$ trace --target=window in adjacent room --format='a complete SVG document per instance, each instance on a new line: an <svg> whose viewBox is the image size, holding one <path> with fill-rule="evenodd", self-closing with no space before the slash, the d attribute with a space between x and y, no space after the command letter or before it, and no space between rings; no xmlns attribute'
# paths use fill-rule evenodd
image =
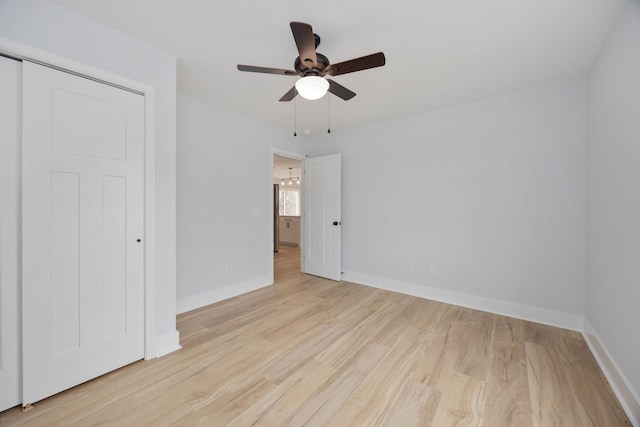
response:
<svg viewBox="0 0 640 427"><path fill-rule="evenodd" d="M300 192L297 190L290 189L285 190L281 189L279 193L279 216L300 216Z"/></svg>

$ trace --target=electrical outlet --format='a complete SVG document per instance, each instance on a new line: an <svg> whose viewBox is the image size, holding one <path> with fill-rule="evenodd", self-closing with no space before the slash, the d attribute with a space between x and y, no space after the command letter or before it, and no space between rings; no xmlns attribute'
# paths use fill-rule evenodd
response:
<svg viewBox="0 0 640 427"><path fill-rule="evenodd" d="M406 264L406 271L409 272L413 272L414 268L413 263L409 261L407 261Z"/></svg>
<svg viewBox="0 0 640 427"><path fill-rule="evenodd" d="M438 269L437 265L434 264L430 264L429 267L429 274L432 276L437 276L438 274Z"/></svg>
<svg viewBox="0 0 640 427"><path fill-rule="evenodd" d="M232 264L227 264L226 269L227 273L232 273L233 269L233 268Z"/></svg>

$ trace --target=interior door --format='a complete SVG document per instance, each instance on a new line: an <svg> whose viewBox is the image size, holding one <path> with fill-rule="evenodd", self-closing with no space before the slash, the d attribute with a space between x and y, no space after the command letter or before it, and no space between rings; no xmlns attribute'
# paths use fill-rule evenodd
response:
<svg viewBox="0 0 640 427"><path fill-rule="evenodd" d="M144 109L143 96L74 75L25 61L23 65L22 195L23 405L29 404L142 358L144 354L144 311L143 262L144 190L143 173Z"/></svg>
<svg viewBox="0 0 640 427"><path fill-rule="evenodd" d="M19 171L21 92L21 66L20 62L0 56L0 411L20 404L20 373L19 362L21 357L19 336L20 332L19 265L19 196L20 192Z"/></svg>
<svg viewBox="0 0 640 427"><path fill-rule="evenodd" d="M305 200L303 226L303 272L337 281L341 280L340 250L341 240L341 161L340 154L311 158L303 160L304 176L303 183L304 187L303 196Z"/></svg>

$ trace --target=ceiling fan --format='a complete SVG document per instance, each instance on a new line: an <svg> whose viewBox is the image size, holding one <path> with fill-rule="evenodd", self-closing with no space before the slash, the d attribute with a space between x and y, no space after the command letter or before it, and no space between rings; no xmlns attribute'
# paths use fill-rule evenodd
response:
<svg viewBox="0 0 640 427"><path fill-rule="evenodd" d="M315 51L320 43L320 37L314 33L310 24L293 21L290 25L299 54L295 61L293 70L244 65L238 64L237 69L242 71L294 76L301 77L292 88L278 100L282 102L291 101L299 94L306 99L320 99L327 91L346 101L354 97L356 93L330 79L326 79L325 76L335 76L377 67L385 65L385 58L384 53L380 52L334 64L330 63L329 58Z"/></svg>

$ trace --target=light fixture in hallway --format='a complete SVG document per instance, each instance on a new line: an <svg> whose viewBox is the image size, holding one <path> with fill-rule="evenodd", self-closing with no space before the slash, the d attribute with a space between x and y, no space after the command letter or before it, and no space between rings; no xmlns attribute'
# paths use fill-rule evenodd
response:
<svg viewBox="0 0 640 427"><path fill-rule="evenodd" d="M300 178L301 177L292 177L292 167L289 167L290 175L289 179L288 180L288 185L293 185L295 179L295 183L299 185L301 183ZM287 184L287 182L286 178L283 178L281 182L281 186L282 184L283 186Z"/></svg>

